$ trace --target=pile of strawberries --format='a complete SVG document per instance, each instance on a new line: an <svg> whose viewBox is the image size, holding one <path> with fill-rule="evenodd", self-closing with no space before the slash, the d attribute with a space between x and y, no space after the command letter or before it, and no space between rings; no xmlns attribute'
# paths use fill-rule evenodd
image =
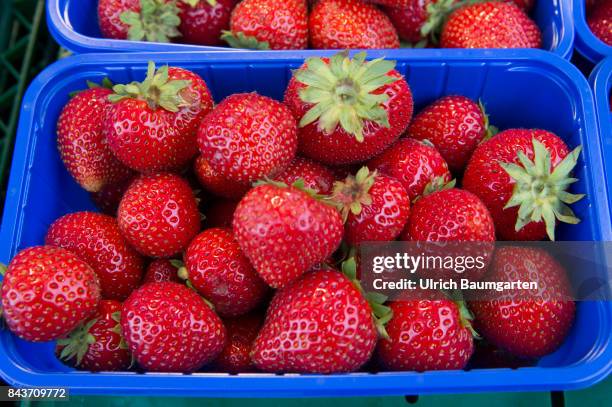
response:
<svg viewBox="0 0 612 407"><path fill-rule="evenodd" d="M612 46L612 0L586 0L586 8L587 22L593 34L606 44Z"/></svg>
<svg viewBox="0 0 612 407"><path fill-rule="evenodd" d="M174 42L212 46L228 45L234 48L284 50L312 48L317 49L365 49L411 47L472 48L541 48L541 31L527 13L533 8L534 0L290 0L99 0L98 17L101 34L106 38L161 42Z"/></svg>
<svg viewBox="0 0 612 407"><path fill-rule="evenodd" d="M561 266L547 252L531 248L509 247L497 250L486 274L472 278L497 280L520 279L539 282L538 300L497 299L466 303L432 291L407 301L389 301L379 293L366 293L358 281L356 247L367 241L481 242L554 239L557 222L578 223L569 205L583 197L567 192L581 147L571 150L557 135L540 129L508 129L499 133L489 124L483 105L456 94L436 100L413 118L412 90L392 61L342 53L329 58L310 58L293 74L282 102L254 93L233 94L215 106L204 79L186 69L150 64L144 81L107 87L95 85L74 95L63 109L57 125L59 153L68 171L107 213L75 212L57 219L49 228L43 246L24 249L10 262L1 288L3 317L12 333L28 341L57 341L57 356L75 368L94 371L138 368L146 371L185 372L189 371L334 373L370 369L419 371L464 368L474 353L476 330L494 355L531 361L557 349L573 324L575 305L569 298L569 283Z"/></svg>

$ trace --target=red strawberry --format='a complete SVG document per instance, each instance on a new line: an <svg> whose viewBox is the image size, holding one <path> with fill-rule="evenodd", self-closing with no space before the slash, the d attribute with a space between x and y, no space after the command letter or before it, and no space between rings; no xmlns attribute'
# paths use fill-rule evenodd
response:
<svg viewBox="0 0 612 407"><path fill-rule="evenodd" d="M522 9L526 12L529 12L533 7L535 3L535 0L506 0L507 2L511 2L513 3Z"/></svg>
<svg viewBox="0 0 612 407"><path fill-rule="evenodd" d="M225 99L205 118L200 127L198 138L199 147L202 155L214 172L231 183L247 184L266 176L274 176L288 165L294 157L297 147L297 133L295 120L286 106L279 102L254 93L233 94Z"/></svg>
<svg viewBox="0 0 612 407"><path fill-rule="evenodd" d="M399 48L400 45L398 35L389 18L377 7L359 0L320 0L314 6L311 12L308 23L310 35L310 42L312 47L318 49L357 49Z"/></svg>
<svg viewBox="0 0 612 407"><path fill-rule="evenodd" d="M263 321L263 316L258 313L252 313L241 317L223 320L227 331L227 340L224 348L213 364L216 370L223 372L234 373L244 373L257 371L251 360L251 353L253 345Z"/></svg>
<svg viewBox="0 0 612 407"><path fill-rule="evenodd" d="M186 248L193 237L198 233L200 225L200 216L197 203L189 184L177 175L160 173L161 174L144 175L136 179L127 190L120 204L118 211L118 221L121 232L131 245L142 254L151 257L169 257L179 253Z"/></svg>
<svg viewBox="0 0 612 407"><path fill-rule="evenodd" d="M321 194L326 194L330 193L335 179L333 172L328 168L323 165L308 159L300 157L296 157L283 172L276 176L275 180L291 185L300 179L304 181L304 186L309 189Z"/></svg>
<svg viewBox="0 0 612 407"><path fill-rule="evenodd" d="M233 216L236 208L239 202L230 200L221 199L212 202L207 207L205 213L205 219L204 221L207 228L212 228L217 227L228 228L232 228Z"/></svg>
<svg viewBox="0 0 612 407"><path fill-rule="evenodd" d="M366 241L392 241L400 234L408 219L410 211L410 201L407 191L400 182L393 178L376 172L370 172L367 167L362 167L355 176L348 176L344 182L337 182L334 186L332 198L339 206L346 222L344 238L348 244L353 246Z"/></svg>
<svg viewBox="0 0 612 407"><path fill-rule="evenodd" d="M225 317L233 317L245 314L252 310L261 303L267 292L267 286L258 275L242 252L231 231L226 229L214 228L204 231L195 237L189 245L184 256L185 266L179 270L179 276L184 279L188 279L189 284L211 303L218 314Z"/></svg>
<svg viewBox="0 0 612 407"><path fill-rule="evenodd" d="M401 182L408 192L411 202L428 190L435 189L451 181L452 177L446 163L440 154L431 144L405 138L400 140L380 155L368 163L368 168L375 169L396 179Z"/></svg>
<svg viewBox="0 0 612 407"><path fill-rule="evenodd" d="M194 171L201 186L209 192L215 195L227 198L234 199L242 197L247 192L250 187L249 183L242 183L230 181L221 174L213 169L208 161L203 156L198 156L194 163Z"/></svg>
<svg viewBox="0 0 612 407"><path fill-rule="evenodd" d="M478 144L487 135L488 127L488 119L484 112L483 107L466 97L457 95L443 97L437 100L416 115L407 130L407 135L412 138L423 141L428 140L433 144L443 157L452 171L458 174L462 173L471 155Z"/></svg>
<svg viewBox="0 0 612 407"><path fill-rule="evenodd" d="M165 66L156 71L154 63L150 61L146 80L141 83L136 82L126 85L116 85L113 89L116 94L109 96L113 104L104 119L104 131L111 149L120 161L132 169L142 172L150 172L181 169L197 154L196 132L201 120L212 108L213 101L205 83L198 75L185 69Z"/></svg>
<svg viewBox="0 0 612 407"><path fill-rule="evenodd" d="M583 195L574 195L566 191L570 184L577 181L569 176L577 161L581 150L580 146L571 152L563 141L552 133L543 130L511 129L502 132L477 147L467 166L463 180L463 187L477 195L488 208L495 222L496 231L500 240L541 240L547 236L554 241L554 231L557 221L573 224L579 222L567 204L571 204L581 199Z"/></svg>
<svg viewBox="0 0 612 407"><path fill-rule="evenodd" d="M124 180L117 183L107 185L97 192L90 194L91 199L100 210L104 213L112 216L116 215L119 204L125 192L134 179L134 174L132 173Z"/></svg>
<svg viewBox="0 0 612 407"><path fill-rule="evenodd" d="M463 305L459 305L439 294L439 298L431 299L415 299L392 302L388 305L394 314L386 326L389 339L380 339L377 349L377 358L384 369L394 371L419 371L464 369L474 350L473 332Z"/></svg>
<svg viewBox="0 0 612 407"><path fill-rule="evenodd" d="M591 9L587 11L587 22L593 34L606 44L612 46L612 1L607 0L597 2Z"/></svg>
<svg viewBox="0 0 612 407"><path fill-rule="evenodd" d="M465 5L454 12L448 17L442 29L440 44L442 48L541 48L541 33L535 22L528 17L522 9L512 3L493 1Z"/></svg>
<svg viewBox="0 0 612 407"><path fill-rule="evenodd" d="M182 265L181 261L169 259L154 259L147 267L143 280L143 284L154 282L181 282L181 280L178 276L178 270L179 268L178 263Z"/></svg>
<svg viewBox="0 0 612 407"><path fill-rule="evenodd" d="M270 183L257 186L247 193L238 206L234 215L233 228L236 239L243 251L264 281L274 288L280 288L294 280L317 264L327 259L338 247L342 239L343 229L341 215L332 207L314 198L307 193L293 186L285 186Z"/></svg>
<svg viewBox="0 0 612 407"><path fill-rule="evenodd" d="M321 162L334 165L356 163L366 160L381 152L401 135L406 128L412 115L413 103L411 90L402 75L394 69L395 62L377 59L365 63L365 53L358 53L351 59L344 53L339 53L329 59L308 58L301 68L294 73L285 94L285 101L299 122L299 149L304 155Z"/></svg>
<svg viewBox="0 0 612 407"><path fill-rule="evenodd" d="M111 184L117 183L128 177L129 170L118 161L112 153L103 134L101 118L110 105L108 97L113 91L100 87L94 87L75 95L64 107L57 123L57 143L61 158L72 177L85 189L90 192L96 192Z"/></svg>
<svg viewBox="0 0 612 407"><path fill-rule="evenodd" d="M179 42L184 43L213 46L222 44L220 38L222 31L229 27L230 15L234 4L234 0L182 0L177 3L180 10L179 17L181 22L179 28L182 35Z"/></svg>
<svg viewBox="0 0 612 407"><path fill-rule="evenodd" d="M280 2L275 0L242 0L232 11L230 22L230 31L225 31L221 37L232 47L239 48L267 50L277 50L305 49L308 44L308 22L307 18L308 8L305 0L289 0Z"/></svg>
<svg viewBox="0 0 612 407"><path fill-rule="evenodd" d="M132 293L123 305L121 316L121 328L129 349L141 367L148 371L175 372L182 372L186 373L196 371L208 362L213 360L223 349L226 337L226 332L221 320L199 295L192 290L183 285L171 282L157 282L146 284Z"/></svg>
<svg viewBox="0 0 612 407"><path fill-rule="evenodd" d="M92 268L65 249L48 246L39 246L26 249L17 254L10 263L3 280L1 289L2 299L2 314L10 330L22 339L34 342L42 342L54 340L66 335L95 312L100 300L100 288L97 276Z"/></svg>
<svg viewBox="0 0 612 407"><path fill-rule="evenodd" d="M453 5L458 0L377 0L373 2L386 6L384 10L392 22L400 37L404 40L414 44L424 44L436 24L440 24L440 22L450 10Z"/></svg>
<svg viewBox="0 0 612 407"><path fill-rule="evenodd" d="M57 341L56 352L59 357L69 365L81 370L94 371L117 371L126 370L130 367L132 359L126 344L121 335L120 321L121 303L114 300L101 300L96 315L82 324L66 338Z"/></svg>
<svg viewBox="0 0 612 407"><path fill-rule="evenodd" d="M476 319L476 329L486 339L516 356L527 358L538 358L554 351L559 347L567 335L573 323L575 312L575 305L571 298L570 284L563 268L544 250L527 247L502 247L497 250L485 281L506 282L524 281L537 282L538 286L537 290L528 291L518 296L517 292L498 292L493 290L485 291L482 295L484 299L470 301L469 305Z"/></svg>
<svg viewBox="0 0 612 407"><path fill-rule="evenodd" d="M62 217L57 220L49 227L45 240L46 245L61 247L71 251L93 268L99 278L102 296L106 299L124 300L140 284L144 269L143 259L136 251L129 246L121 234L116 219L110 216L92 212L76 212Z"/></svg>

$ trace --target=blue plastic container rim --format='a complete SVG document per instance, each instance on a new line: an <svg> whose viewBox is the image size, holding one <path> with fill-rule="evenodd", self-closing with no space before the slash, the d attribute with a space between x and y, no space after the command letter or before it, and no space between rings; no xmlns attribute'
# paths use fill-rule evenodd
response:
<svg viewBox="0 0 612 407"><path fill-rule="evenodd" d="M165 52L198 51L237 52L235 49L224 47L191 45L174 43L170 44L108 39L86 36L75 31L68 23L67 10L62 9L63 0L47 0L47 18L49 30L52 35L61 46L75 53L102 52ZM555 11L560 20L557 46L553 52L561 57L569 60L572 56L574 48L574 26L571 0L554 0L557 7ZM473 55L482 56L489 52L499 52L504 50L495 49L493 50L479 50ZM394 51L409 54L423 50L406 49L397 49ZM261 51L239 50L243 52L256 52L261 53ZM291 51L273 51L285 54ZM308 52L298 50L296 52Z"/></svg>
<svg viewBox="0 0 612 407"><path fill-rule="evenodd" d="M575 30L576 34L575 43L575 48L580 54L591 62L595 64L607 56L612 56L612 47L606 44L593 34L587 23L586 14L585 0L574 0L573 9Z"/></svg>

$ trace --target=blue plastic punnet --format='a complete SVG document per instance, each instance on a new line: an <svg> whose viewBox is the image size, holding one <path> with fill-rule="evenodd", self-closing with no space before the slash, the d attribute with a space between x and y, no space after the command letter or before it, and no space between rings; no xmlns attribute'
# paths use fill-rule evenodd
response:
<svg viewBox="0 0 612 407"><path fill-rule="evenodd" d="M595 36L588 25L586 19L585 0L573 0L574 4L573 9L575 29L575 47L578 52L589 61L594 64L596 64L600 61L608 56L612 56L612 46L608 45Z"/></svg>
<svg viewBox="0 0 612 407"><path fill-rule="evenodd" d="M498 391L537 391L571 389L589 386L606 377L612 369L612 302L578 302L575 325L565 342L556 352L541 359L536 366L516 369L478 369L458 371L360 373L329 375L222 374L218 373L173 374L124 372L95 374L76 371L60 363L54 356L52 343L35 344L22 341L6 330L0 332L0 375L13 386L69 386L73 393L90 394L162 395L224 397L279 397L387 395ZM206 80L217 102L232 93L254 91L281 100L292 71L303 63L305 52L224 53L188 53L83 54L62 60L49 67L34 80L24 98L0 236L0 261L7 263L20 249L43 243L46 230L53 221L66 213L94 208L88 194L73 181L61 162L56 145L56 121L71 92L83 88L86 80L99 81L108 76L117 83L143 79L148 60L194 70ZM392 57L398 61L397 68L406 77L413 91L417 110L443 95L460 94L483 101L490 116L491 122L502 129L521 127L547 129L562 137L571 148L581 144L583 149L575 174L580 181L573 185L574 192L586 193L586 197L573 206L582 222L576 225L558 225L558 240L612 241L609 201L602 184L604 171L601 141L597 131L595 107L588 83L581 73L568 62L547 52L536 50L508 50L492 53L473 50L423 50L408 56L398 56L392 51L371 51L368 57ZM311 51L306 55L332 55L328 52Z"/></svg>
<svg viewBox="0 0 612 407"><path fill-rule="evenodd" d="M98 0L47 0L47 17L49 29L51 33L60 45L75 53L100 52L135 52L142 51L146 52L167 51L171 52L188 51L227 51L232 49L224 47L210 47L179 44L168 44L106 39L101 36L97 19L97 8ZM571 58L573 52L574 34L571 6L571 0L541 0L536 3L531 15L542 31L543 41L543 48L567 59ZM397 55L412 54L416 50L397 50ZM490 50L482 50L480 55L489 54Z"/></svg>

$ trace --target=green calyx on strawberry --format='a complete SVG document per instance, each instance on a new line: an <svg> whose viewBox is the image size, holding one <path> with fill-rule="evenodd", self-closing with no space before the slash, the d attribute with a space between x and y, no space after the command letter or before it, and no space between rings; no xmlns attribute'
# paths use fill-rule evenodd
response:
<svg viewBox="0 0 612 407"><path fill-rule="evenodd" d="M478 103L480 109L484 118L485 135L484 137L481 141L481 143L486 141L493 137L494 136L499 132L499 129L495 126L491 124L490 123L489 117L487 113L486 112L485 107L481 100L479 100Z"/></svg>
<svg viewBox="0 0 612 407"><path fill-rule="evenodd" d="M112 81L107 77L105 77L100 84L89 80L85 81L88 87L87 89L82 89L71 92L69 95L71 98L75 96L85 90L99 88L112 89L114 85Z"/></svg>
<svg viewBox="0 0 612 407"><path fill-rule="evenodd" d="M291 186L307 194L312 198L324 203L328 203L326 200L327 196L319 193L313 189L306 187L305 181L301 178L292 183ZM290 186L285 183L280 181L278 181L265 178L264 179L257 181L253 183L253 188L262 185L273 185L277 187L283 188L287 188Z"/></svg>
<svg viewBox="0 0 612 407"><path fill-rule="evenodd" d="M260 41L255 37L246 35L242 32L238 32L234 33L233 31L223 30L220 39L228 43L232 48L246 49L259 50L270 50L269 42L265 41Z"/></svg>
<svg viewBox="0 0 612 407"><path fill-rule="evenodd" d="M348 133L354 136L359 142L363 141L364 120L371 121L387 128L390 127L388 115L382 105L390 98L386 93L374 93L381 87L394 82L399 79L388 75L395 67L395 61L389 61L381 58L366 62L366 52L360 52L350 59L347 50L331 57L329 63L320 58L315 57L306 59L306 67L295 72L295 79L306 86L298 91L301 101L315 105L300 119L299 127L304 127L317 121L319 129L330 135L339 124Z"/></svg>
<svg viewBox="0 0 612 407"><path fill-rule="evenodd" d="M81 325L71 332L68 337L57 341L58 346L64 346L60 354L60 359L67 361L74 359L76 360L76 366L80 365L84 356L87 352L90 345L94 344L96 340L94 336L89 333L90 329L97 321L97 319L93 319Z"/></svg>
<svg viewBox="0 0 612 407"><path fill-rule="evenodd" d="M196 7L202 0L180 0L184 3L187 4L192 7ZM217 5L217 1L215 0L205 0L209 5L213 7Z"/></svg>
<svg viewBox="0 0 612 407"><path fill-rule="evenodd" d="M179 37L181 35L178 29L181 22L179 16L179 9L175 1L157 0L140 0L141 10L139 13L134 11L126 11L122 13L120 17L121 21L129 26L128 35L129 40L138 41L147 40L145 41L168 43L173 38Z"/></svg>
<svg viewBox="0 0 612 407"><path fill-rule="evenodd" d="M427 20L421 28L421 36L425 39L429 39L434 44L438 44L441 31L445 21L449 15L461 5L463 5L467 2L463 1L458 2L455 0L438 0L427 5L426 11L428 16Z"/></svg>
<svg viewBox="0 0 612 407"><path fill-rule="evenodd" d="M505 205L505 209L519 206L515 230L519 232L527 223L544 221L549 239L553 242L556 220L570 224L578 224L579 220L568 205L576 202L583 198L585 194L572 194L566 191L569 186L579 180L570 176L571 172L576 165L581 149L580 145L571 152L551 171L551 156L547 148L540 142L534 138L532 141L534 150L534 160L532 161L520 150L517 155L521 165L499 162L500 165L515 182L512 196Z"/></svg>
<svg viewBox="0 0 612 407"><path fill-rule="evenodd" d="M361 214L362 205L372 205L372 199L369 192L376 179L377 171L370 172L366 165L357 172L355 176L351 175L347 176L345 180L335 182L332 192L331 201L340 211L345 223L350 212L355 215Z"/></svg>
<svg viewBox="0 0 612 407"><path fill-rule="evenodd" d="M364 296L368 302L372 310L373 317L378 334L382 338L388 338L389 336L386 331L385 326L391 319L393 315L391 308L383 304L389 299L383 294L375 292L371 292L365 293L357 276L357 264L354 257L350 257L341 264L342 272Z"/></svg>
<svg viewBox="0 0 612 407"><path fill-rule="evenodd" d="M424 189L423 194L415 198L413 202L416 202L421 196L425 196L435 192L454 188L456 184L456 179L453 179L447 182L443 176L436 177L430 182L426 185Z"/></svg>
<svg viewBox="0 0 612 407"><path fill-rule="evenodd" d="M193 285L189 278L189 273L188 269L182 261L178 260L170 260L171 264L175 267L177 267L177 274L180 280L184 281L186 286L190 289L197 293L198 293L197 289ZM200 296L205 303L212 309L215 310L215 306L208 300L202 296Z"/></svg>
<svg viewBox="0 0 612 407"><path fill-rule="evenodd" d="M169 80L168 75L168 65L164 66L156 70L154 62L150 61L148 65L147 76L143 82L133 82L129 84L120 84L113 86L114 94L109 96L109 100L114 103L126 98L130 98L139 99L145 101L149 107L154 110L160 107L171 112L178 112L181 107L190 105L180 94L182 90L191 86L191 81L187 80Z"/></svg>
<svg viewBox="0 0 612 407"><path fill-rule="evenodd" d="M473 315L467 306L467 305L460 290L454 290L448 295L453 302L457 305L459 313L460 322L463 327L469 330L472 335L475 339L481 339L481 337L473 327L472 322L474 319Z"/></svg>

